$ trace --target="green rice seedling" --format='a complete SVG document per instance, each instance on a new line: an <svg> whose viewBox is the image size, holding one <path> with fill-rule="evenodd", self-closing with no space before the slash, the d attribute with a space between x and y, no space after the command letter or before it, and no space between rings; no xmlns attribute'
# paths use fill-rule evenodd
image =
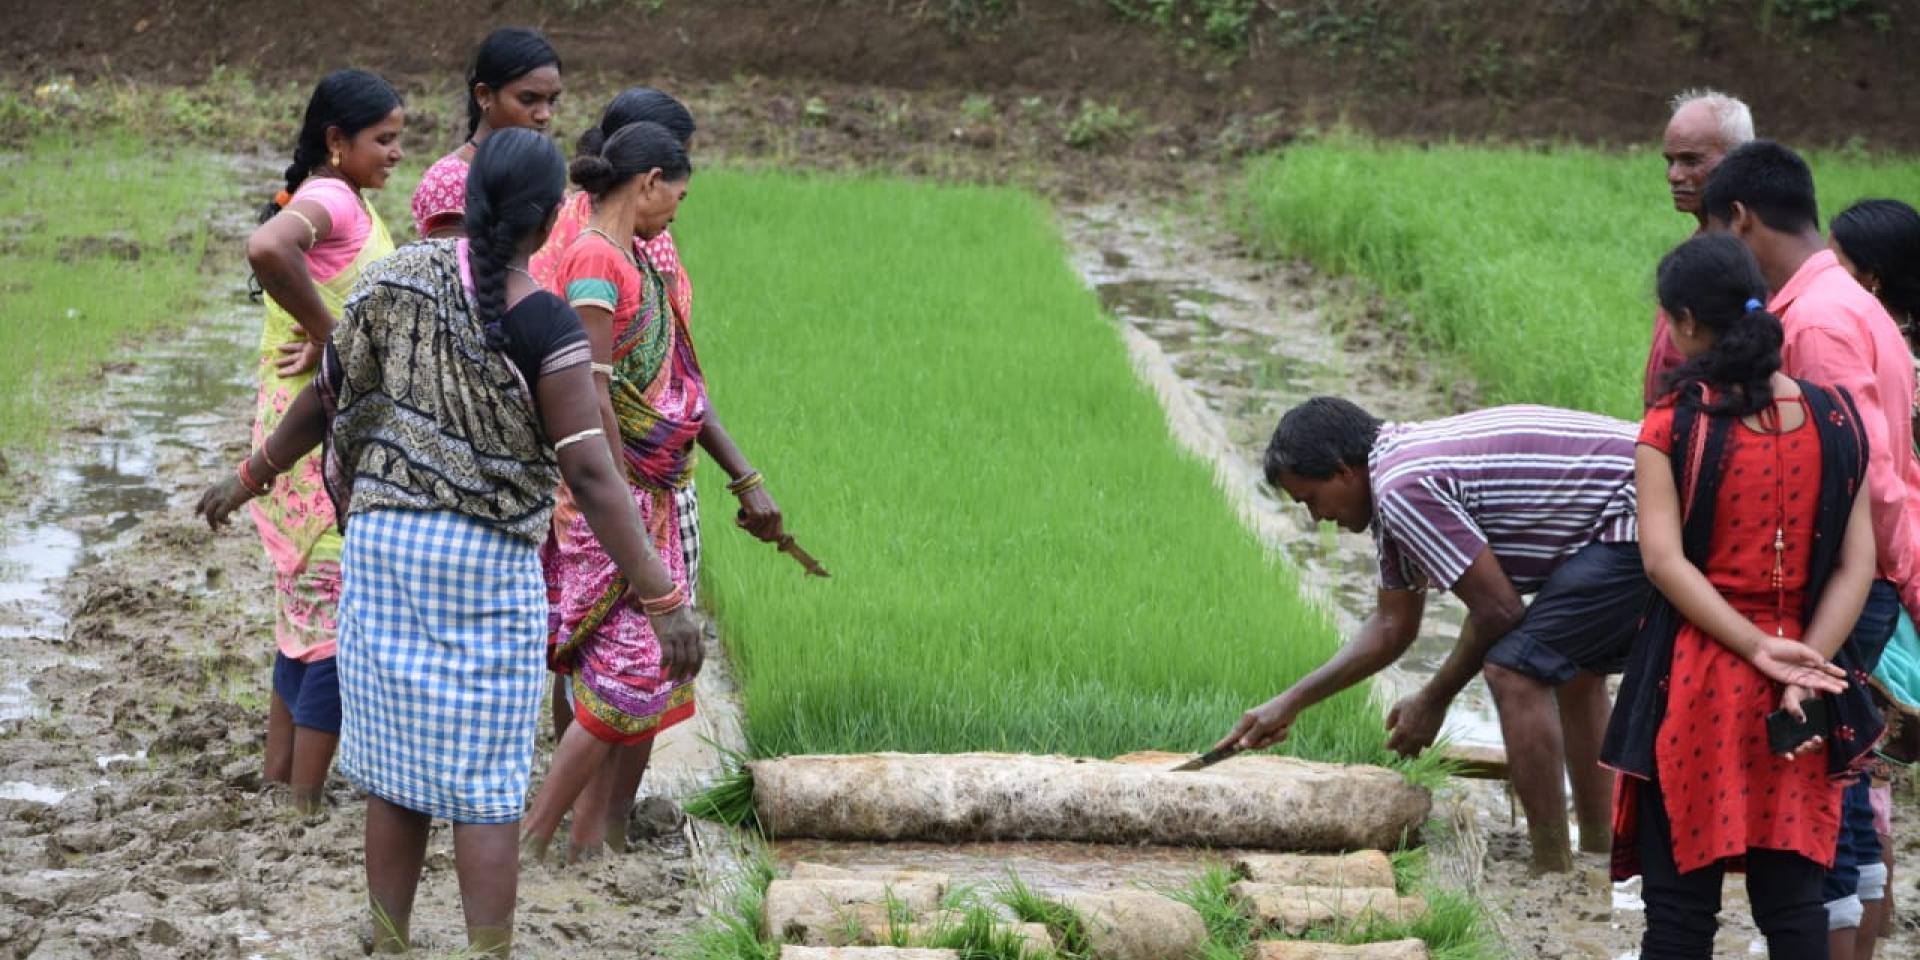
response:
<svg viewBox="0 0 1920 960"><path fill-rule="evenodd" d="M671 960L777 960L779 947L761 939L759 932L765 893L775 876L775 865L770 855L761 849L746 859L739 874L733 878L734 889L717 911L691 933L673 944L667 952Z"/></svg>
<svg viewBox="0 0 1920 960"><path fill-rule="evenodd" d="M1423 847L1414 847L1388 852L1395 878L1396 889L1402 893L1412 892L1427 874L1429 861L1427 849Z"/></svg>
<svg viewBox="0 0 1920 960"><path fill-rule="evenodd" d="M1396 877L1402 892L1417 892L1428 900L1429 911L1417 921L1402 923L1371 919L1347 927L1312 930L1303 939L1359 944L1415 938L1426 942L1434 957L1450 960L1494 960L1501 955L1480 905L1466 895L1437 888L1429 882L1423 851L1411 851L1394 857ZM1225 867L1214 865L1173 897L1194 907L1201 915L1209 934L1206 955L1209 960L1247 956L1251 944L1259 939L1278 939L1276 935L1257 930L1231 895L1230 888L1236 879Z"/></svg>
<svg viewBox="0 0 1920 960"><path fill-rule="evenodd" d="M1092 955L1092 946L1083 922L1078 915L1061 903L1047 899L1028 887L1018 875L1009 873L1007 882L997 897L1019 922L1044 924L1055 942L1057 956L1063 960L1084 960Z"/></svg>
<svg viewBox="0 0 1920 960"><path fill-rule="evenodd" d="M682 807L689 816L723 824L755 835L760 832L753 800L753 776L746 764L748 758L726 748L719 748L722 755L722 772L713 783L686 801Z"/></svg>
<svg viewBox="0 0 1920 960"><path fill-rule="evenodd" d="M56 397L105 364L140 361L142 339L163 326L186 322L190 307L207 301L211 284L202 271L209 243L208 212L230 192L210 154L161 148L124 134L83 141L50 137L32 141L24 151L0 153L0 309L0 446L36 445L48 439L55 419L49 415Z"/></svg>
<svg viewBox="0 0 1920 960"><path fill-rule="evenodd" d="M1134 375L1117 331L1068 265L1045 207L1030 194L1000 189L722 171L701 173L674 229L697 291L692 326L715 405L786 511L789 529L834 573L830 580L805 578L788 558L732 529L724 475L708 462L699 479L708 503L701 599L720 619L742 691L753 754L993 750L1107 756L1144 749L1191 751L1210 747L1242 714L1322 662L1338 645L1327 615L1301 599L1295 572L1254 538L1213 485L1212 470L1176 449L1156 400ZM1301 716L1284 750L1323 760L1389 762L1378 709L1360 687Z"/></svg>
<svg viewBox="0 0 1920 960"><path fill-rule="evenodd" d="M1261 250L1305 257L1327 270L1360 275L1405 304L1414 319L1414 333L1436 349L1465 358L1490 402L1536 402L1639 418L1642 376L1655 308L1651 277L1660 257L1692 231L1694 221L1671 210L1657 151L1620 153L1573 146L1539 150L1460 145L1414 146L1335 138L1250 162L1238 195L1236 230ZM1893 196L1920 201L1920 162L1817 153L1808 157L1818 181L1823 213L1829 216L1864 196Z"/></svg>
<svg viewBox="0 0 1920 960"><path fill-rule="evenodd" d="M1199 913L1208 932L1210 957L1215 949L1223 956L1245 957L1256 932L1252 923L1231 896L1229 889L1238 879L1226 866L1216 863L1211 865L1187 887L1172 894L1173 898L1194 908Z"/></svg>

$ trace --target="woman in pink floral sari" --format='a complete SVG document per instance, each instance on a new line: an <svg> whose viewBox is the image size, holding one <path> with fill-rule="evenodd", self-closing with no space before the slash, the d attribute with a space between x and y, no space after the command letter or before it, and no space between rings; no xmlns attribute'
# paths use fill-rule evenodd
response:
<svg viewBox="0 0 1920 960"><path fill-rule="evenodd" d="M260 347L258 408L253 440L257 447L284 418L295 396L307 385L351 289L365 267L394 250L386 228L360 191L380 188L403 155L399 143L405 115L399 97L383 79L364 71L342 70L323 78L309 102L284 190L270 204L264 221L247 242L247 257L266 296L266 315ZM251 510L274 571L276 653L266 755L266 779L290 785L295 805L304 811L318 810L338 739L341 717L334 658L342 543L316 455L280 467L279 478L240 478L258 496Z"/></svg>

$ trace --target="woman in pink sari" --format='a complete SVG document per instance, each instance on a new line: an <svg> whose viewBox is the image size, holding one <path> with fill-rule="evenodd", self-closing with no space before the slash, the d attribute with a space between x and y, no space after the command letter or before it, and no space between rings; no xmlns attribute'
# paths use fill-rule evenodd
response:
<svg viewBox="0 0 1920 960"><path fill-rule="evenodd" d="M256 444L273 432L308 382L343 310L346 298L365 268L394 250L383 222L360 194L381 187L403 155L399 142L406 116L399 96L385 80L365 71L341 70L322 78L309 102L285 184L247 244L247 258L263 290L266 309L258 361L259 390L254 437ZM258 496L251 511L274 571L276 647L265 763L268 781L288 784L297 809L318 811L342 725L335 659L336 607L341 591L341 539L316 456L304 456L295 462L275 465L278 478L242 476L244 484Z"/></svg>
<svg viewBox="0 0 1920 960"><path fill-rule="evenodd" d="M782 514L756 471L722 425L709 400L696 439L733 480L729 488L739 499L738 523L755 537L772 542L782 534ZM629 124L650 123L666 129L686 152L696 129L692 115L680 101L656 89L637 87L623 91L607 106L600 124L587 130L579 140L579 156L600 156L612 135ZM667 312L680 336L690 344L692 285L669 230L663 225L655 235L635 230L626 244L635 264L658 274ZM530 262L531 273L548 289L566 295L569 284L562 279L562 261L577 240L585 235L602 202L585 189L566 199L548 243ZM620 746L615 752L617 769L609 784L612 794L605 809L607 842L617 851L625 849L625 827L650 755L650 740ZM691 449L685 478L671 487L673 543L689 602L695 601L699 582L699 546L698 499L691 475ZM556 673L551 704L556 738L563 738L576 713L568 698L568 674ZM612 309L614 326L623 331L639 301L632 308ZM619 237L618 223L606 232Z"/></svg>
<svg viewBox="0 0 1920 960"><path fill-rule="evenodd" d="M497 129L524 128L545 132L563 91L560 57L542 35L528 28L506 27L492 31L478 49L467 77L469 130L466 141L426 169L411 199L411 210L417 235L428 239L461 236L468 169L478 145Z"/></svg>
<svg viewBox="0 0 1920 960"><path fill-rule="evenodd" d="M685 606L686 575L672 495L691 476L692 448L707 412L706 392L692 342L667 306L664 283L656 269L633 254L633 242L657 236L674 217L692 171L679 141L658 124L640 123L621 128L597 153L574 160L572 178L596 199L594 214L559 257L554 289L579 312L592 350L595 377L606 386L601 415L653 547L674 582L672 593L642 605ZM569 806L576 814L571 839L575 858L597 854L613 820L608 811L619 769L618 747L647 747L657 734L694 714L692 677L669 674L647 612L622 603L628 585L563 488L543 559L552 611L551 666L567 681L560 693L576 721L563 733L548 775L525 822L525 844L534 858L542 857Z"/></svg>

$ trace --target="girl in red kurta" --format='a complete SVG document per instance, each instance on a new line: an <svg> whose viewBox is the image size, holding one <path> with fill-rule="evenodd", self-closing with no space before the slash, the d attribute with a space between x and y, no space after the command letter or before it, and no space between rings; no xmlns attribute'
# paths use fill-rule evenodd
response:
<svg viewBox="0 0 1920 960"><path fill-rule="evenodd" d="M1847 396L1780 375L1781 326L1763 307L1765 281L1744 245L1730 236L1701 236L1680 245L1661 264L1658 281L1660 304L1674 320L1671 339L1688 359L1643 424L1637 467L1641 546L1649 576L1661 594L1639 638L1608 737L1605 760L1624 773L1616 798L1615 877L1643 874L1647 921L1643 959L1711 957L1724 870L1745 869L1756 922L1777 959L1827 956L1821 876L1833 859L1841 805L1835 773L1850 768L1878 733L1859 713L1844 644L1874 574L1875 559L1863 486L1865 442ZM1801 703L1824 696L1837 725L1785 755L1771 753L1765 717L1779 708L1802 716Z"/></svg>

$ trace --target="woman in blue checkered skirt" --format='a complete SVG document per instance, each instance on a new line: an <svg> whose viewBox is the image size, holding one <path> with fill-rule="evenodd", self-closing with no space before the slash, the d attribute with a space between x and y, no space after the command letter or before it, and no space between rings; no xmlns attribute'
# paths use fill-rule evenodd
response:
<svg viewBox="0 0 1920 960"><path fill-rule="evenodd" d="M505 129L480 145L467 182L464 238L412 243L369 268L351 296L314 385L300 395L277 430L201 501L200 510L216 527L325 436L329 487L345 529L338 657L343 710L340 768L368 796L366 858L377 951L404 951L432 817L450 819L470 945L504 957L509 951L518 868L517 845L543 676L548 613L538 547L548 532L557 483L563 475L587 521L630 584L623 600L645 610L671 674L689 680L701 665L700 631L689 606L653 550L602 435L587 338L572 308L533 282L525 263L547 234L565 182L564 162L553 144L532 131Z"/></svg>

